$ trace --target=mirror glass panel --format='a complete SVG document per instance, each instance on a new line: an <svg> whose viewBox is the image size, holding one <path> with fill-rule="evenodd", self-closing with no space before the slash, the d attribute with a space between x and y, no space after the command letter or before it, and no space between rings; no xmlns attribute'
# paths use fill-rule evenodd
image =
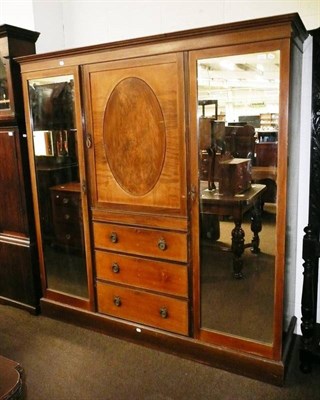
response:
<svg viewBox="0 0 320 400"><path fill-rule="evenodd" d="M6 110L10 109L10 103L8 89L8 83L6 69L5 64L5 60L0 55L0 110Z"/></svg>
<svg viewBox="0 0 320 400"><path fill-rule="evenodd" d="M239 337L270 344L273 339L275 265L277 207L277 175L280 51L221 57L198 60L197 68L198 80L198 116L199 194L201 302L201 329L216 331Z"/></svg>
<svg viewBox="0 0 320 400"><path fill-rule="evenodd" d="M47 284L48 289L84 298L88 297L87 277L82 220L82 208L78 158L78 141L74 110L74 83L73 76L61 76L28 81L33 131L33 146L34 150L42 242Z"/></svg>

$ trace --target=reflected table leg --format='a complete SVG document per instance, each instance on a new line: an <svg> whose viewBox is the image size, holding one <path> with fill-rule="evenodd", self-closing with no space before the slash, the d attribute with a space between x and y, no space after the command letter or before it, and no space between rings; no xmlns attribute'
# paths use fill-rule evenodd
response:
<svg viewBox="0 0 320 400"><path fill-rule="evenodd" d="M252 212L251 221L251 230L253 233L253 237L251 243L251 249L252 253L257 254L261 253L260 252L260 240L259 233L261 232L262 228L262 221L261 216L262 212L261 201L257 201L254 205Z"/></svg>
<svg viewBox="0 0 320 400"><path fill-rule="evenodd" d="M262 214L261 199L261 195L266 189L266 185L254 184L251 188L238 195L227 195L219 196L215 191L202 190L201 195L201 200L202 212L219 216L229 216L233 217L235 225L232 231L232 243L231 250L233 254L233 274L236 279L240 279L244 276L242 272L243 266L242 254L246 248L251 248L251 251L256 254L260 253L260 242L259 233L262 229L261 214ZM242 228L242 219L244 214L252 209L251 224L251 229L253 233L253 238L249 243L245 244L245 234Z"/></svg>
<svg viewBox="0 0 320 400"><path fill-rule="evenodd" d="M246 247L250 247L253 254L260 254L260 239L259 234L262 229L261 210L261 202L257 201L254 205L252 210L251 223L251 230L253 233L253 237L251 243L245 244L245 235L244 231L241 226L242 222L241 219L235 219L235 226L232 232L232 241L233 263L233 271L235 279L240 279L244 277L242 272L243 266L243 262L242 255Z"/></svg>
<svg viewBox="0 0 320 400"><path fill-rule="evenodd" d="M245 235L244 231L241 226L241 220L236 220L234 229L232 231L232 242L233 264L233 273L235 278L240 280L243 276L242 272L243 264L242 254L243 254L245 248L244 239Z"/></svg>

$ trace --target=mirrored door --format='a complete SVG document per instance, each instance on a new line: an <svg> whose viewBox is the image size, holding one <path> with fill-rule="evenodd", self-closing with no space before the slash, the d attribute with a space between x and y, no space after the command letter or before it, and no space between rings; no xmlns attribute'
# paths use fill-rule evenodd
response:
<svg viewBox="0 0 320 400"><path fill-rule="evenodd" d="M196 137L191 145L198 150L192 150L197 173L193 172L191 180L199 200L193 204L193 221L194 255L198 262L195 274L196 295L195 302L199 304L195 322L199 336L205 340L214 342L224 337L223 342L241 347L242 342L254 342L267 347L274 345L276 314L276 297L278 269L283 262L277 255L280 239L278 222L279 204L286 199L281 197L278 183L279 175L278 164L287 162L279 159L279 136L283 135L279 118L281 97L280 70L280 51L272 47L247 53L244 48L239 48L239 54L227 50L218 52L208 50L192 54L190 68L196 78L196 85L191 81L192 97L196 111L191 112L193 120L191 127Z"/></svg>
<svg viewBox="0 0 320 400"><path fill-rule="evenodd" d="M79 128L79 112L76 105L78 98L75 90L75 77L71 74L57 76L47 76L39 78L29 79L27 83L32 131L32 136L29 144L32 149L34 169L34 175L37 191L39 241L42 250L43 284L47 296L59 296L75 298L79 299L78 304L87 304L89 296L90 263L86 248L87 218L83 216L86 211L86 192L82 161L83 156L81 124Z"/></svg>
<svg viewBox="0 0 320 400"><path fill-rule="evenodd" d="M15 110L14 106L13 97L12 80L10 66L10 58L8 55L8 48L7 37L2 37L4 38L0 38L0 118L13 118Z"/></svg>

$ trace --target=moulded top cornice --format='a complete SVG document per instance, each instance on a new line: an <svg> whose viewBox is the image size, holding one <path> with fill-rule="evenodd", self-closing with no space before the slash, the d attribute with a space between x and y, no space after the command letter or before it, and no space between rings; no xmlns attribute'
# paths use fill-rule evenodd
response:
<svg viewBox="0 0 320 400"><path fill-rule="evenodd" d="M298 13L291 13L282 15L222 24L167 33L106 43L55 51L27 56L18 57L17 61L21 64L33 61L48 59L53 59L62 56L73 56L109 50L120 49L120 48L154 44L180 40L235 32L243 30L250 30L287 25L291 25L291 34L292 38L298 38L302 42L307 38L308 33Z"/></svg>

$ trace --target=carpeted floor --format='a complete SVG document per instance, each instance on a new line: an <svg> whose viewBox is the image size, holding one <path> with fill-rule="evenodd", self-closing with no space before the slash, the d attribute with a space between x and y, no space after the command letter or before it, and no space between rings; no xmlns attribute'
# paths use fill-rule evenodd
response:
<svg viewBox="0 0 320 400"><path fill-rule="evenodd" d="M281 388L209 367L168 354L156 351L42 316L34 316L24 311L7 306L0 305L0 355L18 361L24 367L28 400L194 400L260 400L315 400L320 398L320 365L315 365L312 374L303 375L298 368L297 344L293 355L285 386Z"/></svg>

